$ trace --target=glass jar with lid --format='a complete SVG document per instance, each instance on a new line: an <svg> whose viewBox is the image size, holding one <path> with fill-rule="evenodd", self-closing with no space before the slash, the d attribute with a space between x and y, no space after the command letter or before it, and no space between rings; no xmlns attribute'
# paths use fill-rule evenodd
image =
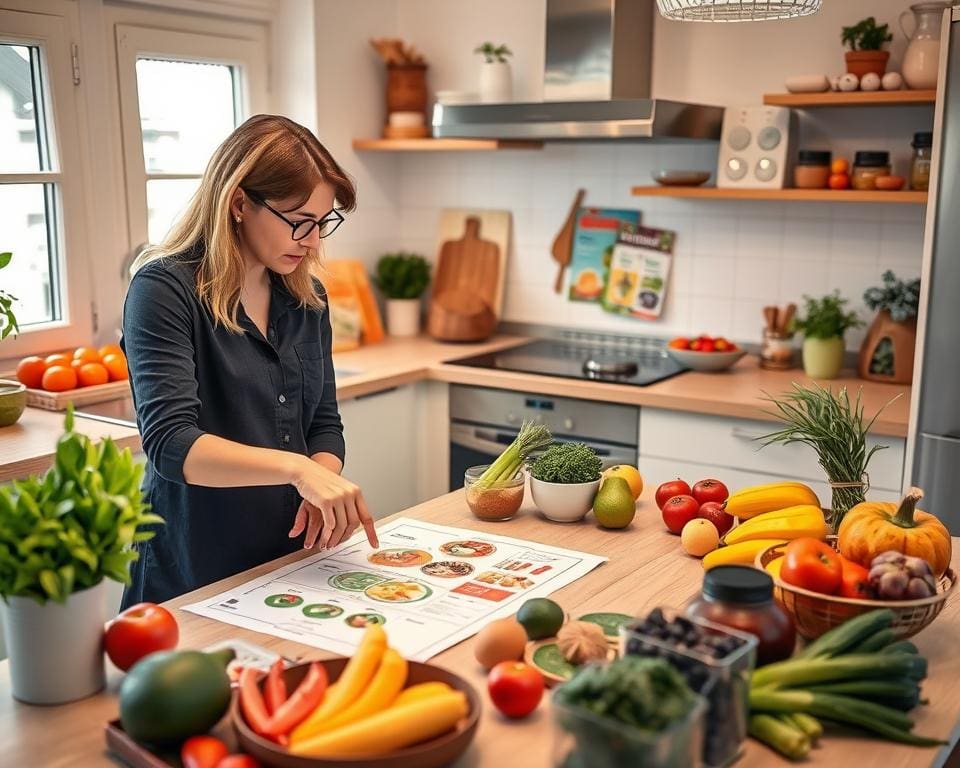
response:
<svg viewBox="0 0 960 768"><path fill-rule="evenodd" d="M876 178L880 176L887 176L891 175L890 153L886 151L858 151L855 155L855 161L852 169L851 184L854 189L861 190L876 190Z"/></svg>
<svg viewBox="0 0 960 768"><path fill-rule="evenodd" d="M797 161L794 170L794 187L804 189L822 189L827 188L830 174L831 153L827 151L803 149L799 151Z"/></svg>
<svg viewBox="0 0 960 768"><path fill-rule="evenodd" d="M913 140L911 144L914 150L910 176L910 189L925 191L929 188L930 169L932 154L933 136L932 132L919 132L914 134Z"/></svg>

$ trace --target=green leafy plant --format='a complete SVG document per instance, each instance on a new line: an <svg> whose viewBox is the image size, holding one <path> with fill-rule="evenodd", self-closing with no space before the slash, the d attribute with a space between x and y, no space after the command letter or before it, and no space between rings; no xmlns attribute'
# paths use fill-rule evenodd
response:
<svg viewBox="0 0 960 768"><path fill-rule="evenodd" d="M125 584L130 584L129 565L139 557L132 544L149 540L156 533L143 527L163 523L162 517L149 513L141 489L143 466L135 462L129 449L120 450L109 437L96 444L86 436L73 432L74 419L72 405L66 413L64 434L58 440L53 466L41 477L33 476L0 488L0 597L30 597L41 603L51 600L63 603L70 594L94 586L106 577Z"/></svg>
<svg viewBox="0 0 960 768"><path fill-rule="evenodd" d="M898 279L893 271L887 270L882 274L883 286L869 288L864 292L863 300L871 310L888 311L892 319L897 322L903 322L917 316L919 305L920 279L916 278L906 281Z"/></svg>
<svg viewBox="0 0 960 768"><path fill-rule="evenodd" d="M13 303L17 301L17 297L0 288L0 340L7 338L12 333L19 333L19 328L16 316L12 308ZM2 252L0 255L0 270L9 265L12 258L12 252Z"/></svg>
<svg viewBox="0 0 960 768"><path fill-rule="evenodd" d="M877 25L874 17L870 16L851 26L842 28L842 42L850 47L850 51L876 51L881 50L883 45L893 39L893 35L889 31L889 24Z"/></svg>
<svg viewBox="0 0 960 768"><path fill-rule="evenodd" d="M491 42L485 42L474 50L474 53L478 53L483 55L486 63L500 62L503 63L507 61L507 56L513 55L511 51L506 44L495 45Z"/></svg>
<svg viewBox="0 0 960 768"><path fill-rule="evenodd" d="M531 473L534 478L545 482L570 484L591 482L600 478L602 462L593 449L582 443L555 443L535 460L531 468Z"/></svg>
<svg viewBox="0 0 960 768"><path fill-rule="evenodd" d="M801 332L808 338L828 339L838 337L842 337L847 329L864 325L854 312L843 312L848 300L840 298L839 291L835 292L820 299L816 299L805 295L805 315L794 320L793 329Z"/></svg>
<svg viewBox="0 0 960 768"><path fill-rule="evenodd" d="M430 264L421 256L411 253L400 252L384 255L377 263L374 282L388 299L414 299L420 297L430 282Z"/></svg>

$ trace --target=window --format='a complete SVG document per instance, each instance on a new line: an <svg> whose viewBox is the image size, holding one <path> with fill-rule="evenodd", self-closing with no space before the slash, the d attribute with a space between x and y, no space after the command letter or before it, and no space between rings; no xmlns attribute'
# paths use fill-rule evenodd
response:
<svg viewBox="0 0 960 768"><path fill-rule="evenodd" d="M118 58L131 243L131 247L161 241L199 186L200 178L214 150L246 116L265 109L265 92L262 79L266 68L263 42L117 25Z"/></svg>

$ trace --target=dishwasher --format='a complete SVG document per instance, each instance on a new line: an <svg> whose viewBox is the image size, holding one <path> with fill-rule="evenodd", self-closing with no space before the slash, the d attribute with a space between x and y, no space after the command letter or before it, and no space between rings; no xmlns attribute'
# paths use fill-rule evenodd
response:
<svg viewBox="0 0 960 768"><path fill-rule="evenodd" d="M530 420L546 425L558 442L581 442L594 449L605 467L617 464L638 465L639 407L634 406L462 385L451 385L449 395L450 437L450 468L449 487L451 491L463 487L464 473L469 467L491 463L515 438L523 421Z"/></svg>

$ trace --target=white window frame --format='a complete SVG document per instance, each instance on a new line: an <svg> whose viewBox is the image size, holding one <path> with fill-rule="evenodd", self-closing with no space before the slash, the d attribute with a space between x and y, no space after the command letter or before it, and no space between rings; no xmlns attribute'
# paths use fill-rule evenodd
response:
<svg viewBox="0 0 960 768"><path fill-rule="evenodd" d="M268 111L267 75L268 59L265 40L168 30L118 23L115 28L125 182L126 186L129 243L131 251L148 242L148 215L146 189L147 181L157 179L194 179L202 176L202 169L197 173L158 173L145 171L135 62L141 57L223 64L239 68L240 75L236 93L241 122L252 114Z"/></svg>
<svg viewBox="0 0 960 768"><path fill-rule="evenodd" d="M58 170L11 174L0 173L0 183L55 183L57 192L57 212L61 222L56 231L61 319L28 327L21 326L19 334L9 336L0 345L0 358L9 359L89 344L93 337L93 308L84 183L82 100L74 79L72 48L79 26L75 3L25 3L8 1L0 11L0 41L41 46L41 64L47 85L44 95L46 114L52 125L51 155Z"/></svg>

